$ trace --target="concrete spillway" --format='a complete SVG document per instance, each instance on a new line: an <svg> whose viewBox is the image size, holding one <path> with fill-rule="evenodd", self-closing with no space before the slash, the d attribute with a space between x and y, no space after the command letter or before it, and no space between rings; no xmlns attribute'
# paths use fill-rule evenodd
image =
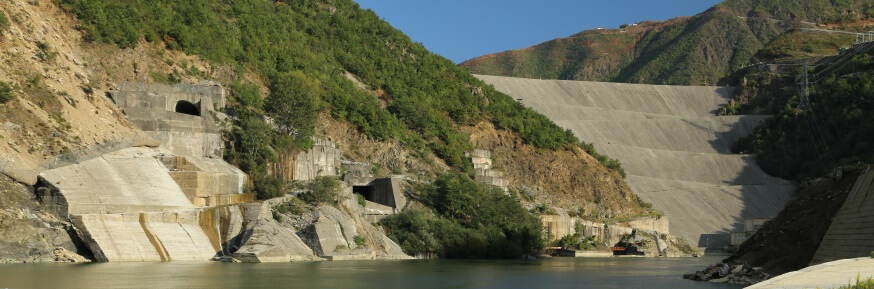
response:
<svg viewBox="0 0 874 289"><path fill-rule="evenodd" d="M734 89L723 87L690 87L526 79L479 75L482 80L548 117L560 126L572 130L581 140L593 143L600 152L620 160L628 175L627 181L635 193L669 215L671 219L670 229L672 234L684 237L702 247L716 248L729 243L731 231L739 231L745 218L773 217L785 206L796 190L795 186L787 181L769 176L756 166L754 156L730 154L730 146L740 138L749 134L766 116L716 116L715 111L729 100Z"/></svg>

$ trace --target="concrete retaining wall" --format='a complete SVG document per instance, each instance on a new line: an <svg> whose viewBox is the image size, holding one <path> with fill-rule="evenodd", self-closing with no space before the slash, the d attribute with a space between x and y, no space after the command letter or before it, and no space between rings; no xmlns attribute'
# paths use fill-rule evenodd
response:
<svg viewBox="0 0 874 289"><path fill-rule="evenodd" d="M822 241L811 262L812 265L843 259L861 257L869 257L874 249L874 172L868 167L858 178L844 204L837 214Z"/></svg>

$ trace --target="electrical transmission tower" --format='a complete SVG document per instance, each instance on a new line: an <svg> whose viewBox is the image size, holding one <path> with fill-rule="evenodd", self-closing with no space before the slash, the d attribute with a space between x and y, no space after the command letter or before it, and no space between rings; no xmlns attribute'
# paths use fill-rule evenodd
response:
<svg viewBox="0 0 874 289"><path fill-rule="evenodd" d="M809 69L809 65L806 61L803 66L803 71L800 84L801 92L801 105L803 109L810 109L809 88L810 90Z"/></svg>

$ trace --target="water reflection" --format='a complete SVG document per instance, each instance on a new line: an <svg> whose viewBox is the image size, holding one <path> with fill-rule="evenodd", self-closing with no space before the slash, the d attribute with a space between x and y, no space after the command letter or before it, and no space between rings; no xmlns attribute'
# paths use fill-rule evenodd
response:
<svg viewBox="0 0 874 289"><path fill-rule="evenodd" d="M616 258L589 259L576 258L554 258L537 261L458 261L436 260L319 262L271 264L181 263L103 263L74 265L64 264L36 264L0 265L0 288L379 288L617 288L737 288L720 284L701 283L683 280L678 276L718 261L712 258L684 259Z"/></svg>

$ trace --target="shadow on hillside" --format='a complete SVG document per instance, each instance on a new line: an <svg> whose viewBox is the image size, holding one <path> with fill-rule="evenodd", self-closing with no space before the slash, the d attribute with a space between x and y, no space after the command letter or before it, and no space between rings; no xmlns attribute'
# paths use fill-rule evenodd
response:
<svg viewBox="0 0 874 289"><path fill-rule="evenodd" d="M736 174L727 186L719 188L726 194L736 194L739 206L731 219L727 220L723 230L707 234L702 234L698 240L698 246L706 248L706 252L731 252L731 236L733 232L741 233L748 231L744 224L747 219L775 218L798 191L792 182L774 177L769 175L759 168L755 160L755 156L750 155L745 157L746 163L742 170ZM716 137L710 142L714 149L723 153L730 154L730 147L741 138L754 132L759 123L763 122L765 118L761 116L743 116L738 121L729 131L721 132L714 132Z"/></svg>

